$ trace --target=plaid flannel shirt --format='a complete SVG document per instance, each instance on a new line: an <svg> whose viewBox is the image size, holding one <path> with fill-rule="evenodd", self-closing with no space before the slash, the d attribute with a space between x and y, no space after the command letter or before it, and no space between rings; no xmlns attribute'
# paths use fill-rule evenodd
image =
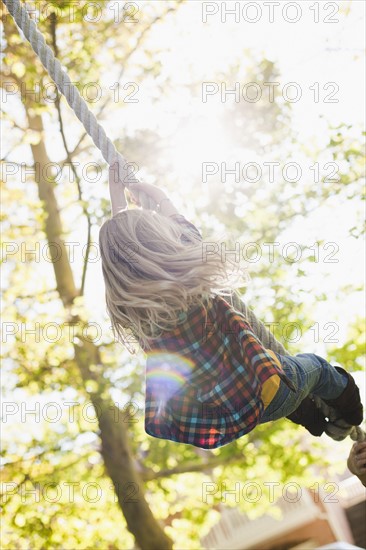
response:
<svg viewBox="0 0 366 550"><path fill-rule="evenodd" d="M264 349L244 317L234 309L219 294L207 299L207 318L203 306L192 307L187 314L181 313L181 323L172 331L166 331L158 340L151 340L151 350L147 351L146 372L145 430L150 436L189 444L202 448L211 449L223 446L251 431L258 423L264 411L262 392L264 384L275 375L281 379L294 391L294 387L283 372L277 358L268 350ZM180 214L175 219L202 239L198 230Z"/></svg>

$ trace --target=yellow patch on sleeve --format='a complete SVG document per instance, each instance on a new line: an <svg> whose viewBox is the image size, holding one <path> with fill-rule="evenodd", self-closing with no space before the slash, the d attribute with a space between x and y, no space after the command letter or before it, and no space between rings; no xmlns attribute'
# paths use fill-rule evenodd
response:
<svg viewBox="0 0 366 550"><path fill-rule="evenodd" d="M271 402L275 396L279 388L281 378L277 375L273 375L263 383L262 388L261 398L263 402L265 410Z"/></svg>
<svg viewBox="0 0 366 550"><path fill-rule="evenodd" d="M263 402L265 410L271 402L275 396L279 388L281 380L279 376L275 374L268 379L263 383L262 388L261 398ZM283 370L280 362L272 350L266 349L266 351L273 359L276 364L280 370Z"/></svg>

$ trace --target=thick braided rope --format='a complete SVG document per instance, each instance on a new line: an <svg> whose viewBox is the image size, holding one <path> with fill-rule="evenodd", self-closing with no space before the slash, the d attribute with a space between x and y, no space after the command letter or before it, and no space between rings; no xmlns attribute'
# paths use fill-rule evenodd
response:
<svg viewBox="0 0 366 550"><path fill-rule="evenodd" d="M67 73L62 67L60 62L55 56L51 48L47 45L41 32L37 29L37 25L30 17L26 8L21 4L20 0L3 0L9 12L39 58L45 68L55 83L60 93L62 93L89 135L102 154L107 163L111 165L118 162L118 175L124 185L128 188L130 183L138 181L131 173L131 166L129 166L123 156L119 153L101 125L98 122L95 116L90 110L87 104L80 94L77 88L71 81ZM140 192L137 197L144 208L152 209L156 207L156 203L144 193Z"/></svg>
<svg viewBox="0 0 366 550"><path fill-rule="evenodd" d="M287 350L283 346L257 317L251 309L240 299L239 295L235 292L232 297L232 303L233 307L243 314L248 321L252 328L254 332L264 347L273 351L281 355L289 355Z"/></svg>
<svg viewBox="0 0 366 550"><path fill-rule="evenodd" d="M123 156L118 152L102 126L98 122L95 116L90 110L85 101L81 96L77 88L71 81L67 73L62 68L61 64L45 41L43 35L39 32L35 23L30 17L26 9L19 0L2 0L13 17L17 25L29 42L45 68L55 83L58 89L64 96L89 135L102 154L107 163L111 165L117 162L119 169L119 175L127 189L130 183L138 180L129 172L127 163ZM271 333L247 306L235 295L234 300L234 306L245 315L252 327L254 332L265 347L285 356L287 352L281 343L277 341ZM345 431L353 440L362 441L366 439L366 434L358 427L343 427L333 424L333 436L330 431L328 434L335 439L339 437L343 438ZM138 198L143 208L150 209L156 209L156 203L144 193L140 192ZM331 420L335 413L325 403L318 399L317 403L325 415Z"/></svg>
<svg viewBox="0 0 366 550"><path fill-rule="evenodd" d="M19 0L3 0L9 12L13 17L17 25L31 45L60 91L64 95L70 106L84 126L86 131L92 138L96 146L100 149L105 160L111 165L118 160L120 168L120 175L125 174L125 178L129 183L133 181L127 173L125 160L107 136L103 128L98 122L77 89L71 81L67 73L62 69L61 64L54 54L51 48L47 45L43 36L37 28L36 24L30 17L26 9ZM256 317L254 313L246 307L240 299L236 296L236 307L243 311L258 337L264 346L282 355L287 353L285 349ZM146 200L140 201L143 208L154 208L155 204L146 204Z"/></svg>
<svg viewBox="0 0 366 550"><path fill-rule="evenodd" d="M326 430L327 435L337 441L340 441L344 439L349 435L353 441L362 442L366 440L366 434L360 426L354 426L347 424L344 420L340 418L336 411L317 396L313 396L316 405L329 420Z"/></svg>

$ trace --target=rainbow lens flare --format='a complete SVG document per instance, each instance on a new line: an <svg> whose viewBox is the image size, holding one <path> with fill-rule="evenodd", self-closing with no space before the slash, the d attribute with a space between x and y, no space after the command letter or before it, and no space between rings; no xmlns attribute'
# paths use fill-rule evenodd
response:
<svg viewBox="0 0 366 550"><path fill-rule="evenodd" d="M146 364L146 379L147 389L153 393L156 399L160 401L161 405L165 404L171 396L182 388L185 383L191 379L192 373L195 366L193 361L177 353L168 352L159 350L157 351L149 352Z"/></svg>

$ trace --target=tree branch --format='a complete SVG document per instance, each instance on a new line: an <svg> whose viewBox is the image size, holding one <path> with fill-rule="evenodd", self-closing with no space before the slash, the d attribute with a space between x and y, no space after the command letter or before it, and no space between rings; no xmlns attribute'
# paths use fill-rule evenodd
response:
<svg viewBox="0 0 366 550"><path fill-rule="evenodd" d="M81 182L76 169L72 160L74 155L69 150L65 134L61 108L61 99L59 93L57 93L55 104L58 116L60 131L66 155L66 159L74 175L78 190L78 196L81 203L82 209L87 221L87 237L86 250L82 273L80 289L79 293L81 297L84 293L87 269L91 243L91 230L92 226L90 214L87 209L86 203L83 199L81 184ZM58 57L57 34L57 14L53 11L50 15L50 22L52 41L55 56Z"/></svg>
<svg viewBox="0 0 366 550"><path fill-rule="evenodd" d="M216 467L236 463L243 463L244 459L243 454L242 453L231 456L229 459L225 456L216 456L206 462L199 462L195 461L184 463L173 468L169 469L163 469L157 472L150 470L142 472L141 476L144 481L154 480L160 478L170 477L174 475L196 472L204 472L209 471Z"/></svg>
<svg viewBox="0 0 366 550"><path fill-rule="evenodd" d="M121 60L122 67L117 77L117 82L120 82L121 78L122 78L125 71L125 65L132 55L136 52L148 31L152 29L158 22L166 17L168 13L175 11L177 9L174 7L170 7L163 13L152 20L141 32L137 39L135 44L125 55ZM96 114L96 117L99 118L102 114L111 101L112 95L111 93L105 100ZM85 131L81 136L77 144L71 153L72 155L76 154L79 150L80 146L88 134ZM181 4L185 0L178 0L177 4Z"/></svg>

